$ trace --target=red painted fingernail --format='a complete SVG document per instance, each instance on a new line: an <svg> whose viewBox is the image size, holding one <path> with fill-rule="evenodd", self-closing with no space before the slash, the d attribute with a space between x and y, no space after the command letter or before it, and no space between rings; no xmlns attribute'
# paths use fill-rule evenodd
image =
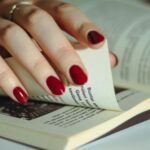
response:
<svg viewBox="0 0 150 150"><path fill-rule="evenodd" d="M27 102L28 100L28 96L24 90L20 87L16 87L15 89L14 87L13 93L14 95L18 101L19 102L22 104L28 103Z"/></svg>
<svg viewBox="0 0 150 150"><path fill-rule="evenodd" d="M69 72L71 77L75 84L82 85L86 83L88 79L87 76L81 68L77 65L73 65L70 69Z"/></svg>
<svg viewBox="0 0 150 150"><path fill-rule="evenodd" d="M46 81L48 87L54 95L62 95L65 91L65 87L62 81L61 81L55 77L53 76L49 76Z"/></svg>
<svg viewBox="0 0 150 150"><path fill-rule="evenodd" d="M87 36L89 41L91 42L89 43L96 44L97 44L104 41L105 37L104 39L104 36L96 31L90 31Z"/></svg>

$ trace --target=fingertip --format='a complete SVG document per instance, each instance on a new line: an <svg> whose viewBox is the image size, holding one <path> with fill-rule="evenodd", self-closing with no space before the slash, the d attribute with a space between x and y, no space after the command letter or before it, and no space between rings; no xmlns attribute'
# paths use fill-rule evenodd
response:
<svg viewBox="0 0 150 150"><path fill-rule="evenodd" d="M21 87L15 87L13 90L13 94L16 100L21 104L26 104L28 101L28 95L26 91L25 93L25 89L24 91Z"/></svg>
<svg viewBox="0 0 150 150"><path fill-rule="evenodd" d="M56 77L51 75L51 76L48 77L46 81L46 83L49 89L52 93L52 94L56 96L60 96L60 95L64 94L65 90L65 86L63 82L59 79Z"/></svg>
<svg viewBox="0 0 150 150"><path fill-rule="evenodd" d="M97 31L93 30L91 31L89 31L87 35L87 38L91 45L92 44L93 45L102 43L103 41L104 43L105 38L102 34Z"/></svg>
<svg viewBox="0 0 150 150"><path fill-rule="evenodd" d="M71 77L73 82L77 85L83 85L88 81L88 77L84 70L83 71L83 67L82 69L79 65L72 65L69 70L70 77Z"/></svg>
<svg viewBox="0 0 150 150"><path fill-rule="evenodd" d="M105 36L103 34L96 30L92 30L88 32L87 35L87 44L90 48L94 49L98 49L102 47L104 45L105 41Z"/></svg>
<svg viewBox="0 0 150 150"><path fill-rule="evenodd" d="M111 67L113 68L117 66L119 62L119 60L116 54L112 52L110 54L110 59Z"/></svg>

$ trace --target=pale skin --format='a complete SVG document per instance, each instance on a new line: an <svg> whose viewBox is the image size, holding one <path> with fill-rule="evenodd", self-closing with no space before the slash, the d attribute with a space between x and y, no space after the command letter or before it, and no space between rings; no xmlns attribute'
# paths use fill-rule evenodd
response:
<svg viewBox="0 0 150 150"><path fill-rule="evenodd" d="M18 2L18 0L2 0L0 3L0 47L1 45L0 53L4 48L10 54L14 57L26 68L39 84L48 93L57 96L62 95L65 91L65 84L61 80L56 72L61 72L71 84L78 85L82 85L86 83L88 79L88 72L85 67L69 40L68 40L64 34L64 31L74 37L79 43L85 47L89 47L96 50L102 46L105 40L104 36L101 30L92 22L88 18L80 9L76 7L71 4L65 3L61 1L51 0L34 0L32 5L19 5L17 9L13 12L13 20L11 21L6 19L9 9L14 3ZM28 97L28 93L21 81L15 74L5 61L5 59L0 55L0 86L6 94L10 96L14 100L23 104L27 102ZM117 61L116 56L112 53L110 53L110 60L112 67L116 67ZM44 55L40 52L43 51Z"/></svg>

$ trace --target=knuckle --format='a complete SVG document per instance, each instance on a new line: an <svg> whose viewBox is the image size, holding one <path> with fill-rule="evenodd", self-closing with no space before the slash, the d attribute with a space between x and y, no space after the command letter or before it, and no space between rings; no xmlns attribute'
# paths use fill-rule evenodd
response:
<svg viewBox="0 0 150 150"><path fill-rule="evenodd" d="M44 63L45 65L45 60L40 58L36 59L32 64L31 69L33 72L35 70L36 71L40 69L43 65Z"/></svg>
<svg viewBox="0 0 150 150"><path fill-rule="evenodd" d="M68 3L61 3L54 8L56 12L61 13L63 12L71 9L71 10L75 8L72 4Z"/></svg>
<svg viewBox="0 0 150 150"><path fill-rule="evenodd" d="M0 29L0 33L1 37L0 35L2 41L4 41L8 39L8 38L13 36L16 32L17 30L18 32L19 27L15 24L13 23L11 23L9 24L4 27Z"/></svg>
<svg viewBox="0 0 150 150"><path fill-rule="evenodd" d="M43 10L35 7L35 8L30 9L29 11L25 16L26 20L26 24L27 23L30 25L36 24L37 23L46 17L47 17L48 14Z"/></svg>
<svg viewBox="0 0 150 150"><path fill-rule="evenodd" d="M0 72L0 81L5 81L6 78L7 80L10 73L8 70L4 70Z"/></svg>
<svg viewBox="0 0 150 150"><path fill-rule="evenodd" d="M72 61L77 60L75 59L79 57L75 57L77 56L75 51L67 47L63 47L58 50L60 52L58 53L57 54L57 59L59 62L68 63Z"/></svg>

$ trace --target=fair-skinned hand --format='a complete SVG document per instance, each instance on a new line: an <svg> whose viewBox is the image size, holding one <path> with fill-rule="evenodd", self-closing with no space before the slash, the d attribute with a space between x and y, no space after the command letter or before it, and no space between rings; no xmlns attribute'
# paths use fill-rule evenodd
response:
<svg viewBox="0 0 150 150"><path fill-rule="evenodd" d="M19 0L5 0L0 3L0 45L5 49L23 65L31 74L36 80L49 94L56 95L62 95L65 91L65 86L55 71L58 70L62 73L71 84L82 85L86 83L88 79L88 77L86 69L80 58L72 46L63 33L63 30L72 36L83 45L90 48L96 49L102 46L105 40L104 36L101 30L94 25L79 9L74 6L70 4L54 0L35 0L33 5L18 5L17 9L13 12L13 21L5 19L11 6ZM18 79L11 69L7 64L2 56L0 56L0 87L14 100L23 104L27 102L28 96L27 92L21 82L21 79ZM117 61L114 55L110 53L110 58L112 66L116 65ZM40 49L45 53L46 57L41 53L39 49ZM56 67L54 68L50 62L52 62ZM48 59L47 61L46 56Z"/></svg>

